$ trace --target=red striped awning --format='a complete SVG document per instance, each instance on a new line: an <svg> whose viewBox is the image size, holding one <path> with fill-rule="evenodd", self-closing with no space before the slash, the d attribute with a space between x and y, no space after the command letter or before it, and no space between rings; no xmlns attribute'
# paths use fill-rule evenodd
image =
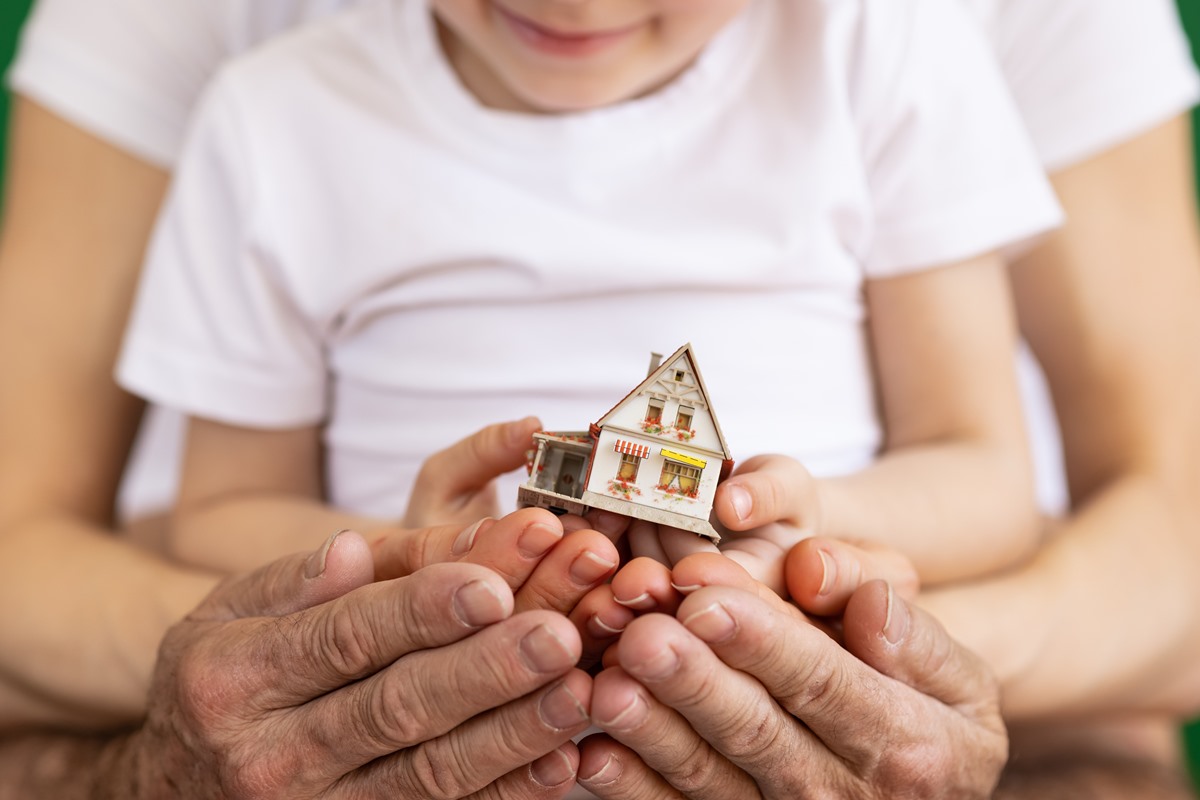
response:
<svg viewBox="0 0 1200 800"><path fill-rule="evenodd" d="M627 441L617 439L615 443L615 451L623 454L632 455L638 458L644 458L648 457L650 451L650 447Z"/></svg>

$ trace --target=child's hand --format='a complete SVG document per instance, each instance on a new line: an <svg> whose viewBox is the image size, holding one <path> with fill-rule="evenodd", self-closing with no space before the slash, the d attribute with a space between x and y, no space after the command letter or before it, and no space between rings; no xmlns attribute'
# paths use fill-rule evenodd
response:
<svg viewBox="0 0 1200 800"><path fill-rule="evenodd" d="M617 548L607 536L594 530L579 529L566 532L560 519L546 510L527 508L497 519L485 518L465 527L458 524L399 531L384 536L371 543L376 566L376 581L406 576L429 564L460 561L486 566L502 576L515 593L515 612L547 608L567 615L587 592L604 583L616 569L618 561Z"/></svg>
<svg viewBox="0 0 1200 800"><path fill-rule="evenodd" d="M781 595L785 593L784 560L789 550L802 540L820 532L821 508L818 482L797 460L781 455L765 455L749 459L718 487L714 501L714 512L719 524L725 528L721 543L716 546L689 532L638 522L631 524L628 535L631 552L673 566L689 555L702 552L721 552L742 566L753 577Z"/></svg>
<svg viewBox="0 0 1200 800"><path fill-rule="evenodd" d="M405 528L420 528L432 525L469 524L484 517L496 516L500 510L495 491L495 479L524 465L535 432L542 429L541 422L534 416L519 420L491 425L432 455L424 462L413 486L403 523Z"/></svg>

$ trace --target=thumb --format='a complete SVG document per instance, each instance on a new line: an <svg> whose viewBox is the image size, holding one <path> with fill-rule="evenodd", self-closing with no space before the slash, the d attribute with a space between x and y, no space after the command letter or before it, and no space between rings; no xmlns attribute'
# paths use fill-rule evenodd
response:
<svg viewBox="0 0 1200 800"><path fill-rule="evenodd" d="M414 483L404 521L404 527L417 528L445 522L454 517L459 506L469 503L474 495L485 491L494 479L523 465L532 443L532 435L542 427L540 421L533 416L521 420L491 425L480 430L429 457L422 466ZM490 509L475 509L472 518L495 512Z"/></svg>
<svg viewBox="0 0 1200 800"><path fill-rule="evenodd" d="M251 573L232 577L220 583L187 619L194 621L226 621L239 618L262 616L282 616L325 603L374 581L374 564L370 548L360 535L351 531L341 531L334 534L315 552L294 554L275 561Z"/></svg>

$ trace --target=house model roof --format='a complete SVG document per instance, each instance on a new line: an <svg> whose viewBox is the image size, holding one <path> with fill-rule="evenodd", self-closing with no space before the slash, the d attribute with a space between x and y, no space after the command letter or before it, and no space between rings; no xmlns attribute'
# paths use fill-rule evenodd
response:
<svg viewBox="0 0 1200 800"><path fill-rule="evenodd" d="M681 347L668 357L656 368L650 371L649 375L599 419L593 426L593 430L604 427L610 420L614 413L633 397L645 394L663 394L654 388L659 385L668 386L673 383L668 376L677 370L683 370L695 376L696 385L694 391L698 392L699 396L686 399L704 408L712 421L719 444L721 458L728 462L732 457L710 400L708 392L694 355L690 341Z"/></svg>

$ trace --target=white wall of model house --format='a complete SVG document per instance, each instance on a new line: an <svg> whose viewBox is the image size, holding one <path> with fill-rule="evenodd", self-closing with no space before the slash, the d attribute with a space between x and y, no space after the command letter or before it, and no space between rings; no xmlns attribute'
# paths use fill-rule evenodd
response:
<svg viewBox="0 0 1200 800"><path fill-rule="evenodd" d="M724 456L720 436L694 369L685 353L657 370L658 377L627 397L602 419L587 487L589 491L699 519L708 519ZM636 478L631 481L619 480L622 458L618 442L624 442L645 448L646 456L639 461ZM681 491L679 472L690 473L699 468L699 477L693 491ZM652 400L662 407L657 424L648 419ZM663 470L669 462L674 472ZM658 488L667 483L671 488Z"/></svg>

